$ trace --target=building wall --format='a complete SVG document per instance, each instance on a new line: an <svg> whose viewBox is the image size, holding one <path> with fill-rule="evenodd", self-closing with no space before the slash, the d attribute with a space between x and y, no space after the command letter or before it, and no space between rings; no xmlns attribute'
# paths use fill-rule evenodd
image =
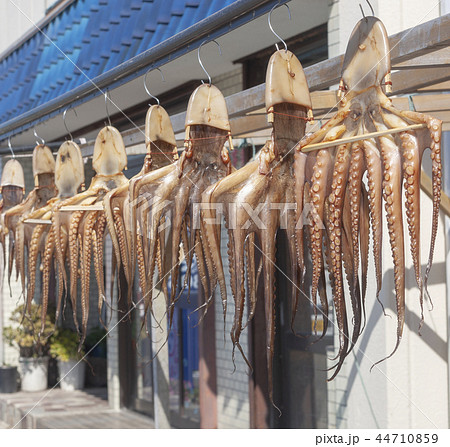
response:
<svg viewBox="0 0 450 447"><path fill-rule="evenodd" d="M0 55L4 51L30 29L34 28L34 24L44 17L46 9L53 4L56 0L34 0L31 2L28 0L12 0L3 2L2 1L0 19Z"/></svg>
<svg viewBox="0 0 450 447"><path fill-rule="evenodd" d="M410 254L408 231L404 225L406 261L406 317L402 340L395 355L376 366L370 371L373 364L389 355L394 348L396 340L396 309L392 260L386 223L383 230L383 286L380 298L386 309L387 316L383 315L381 307L375 298L376 285L373 261L370 259L367 304L367 323L358 343L347 359L337 378L328 385L329 402L328 407L330 428L448 428L447 300L445 251L446 242L443 215L441 215L432 270L430 275L429 290L434 306L432 312L429 300L424 298L424 323L420 336L418 331L421 318L419 295ZM406 1L390 2L380 0L371 2L377 16L384 22L389 36L439 16L439 5L418 1ZM353 2L331 1L329 5L330 14L329 29L329 56L333 57L345 52L349 36L355 24L362 17L359 8ZM422 191L421 196L421 250L422 272L424 273L428 257L431 229L432 201ZM429 165L429 152L425 152L423 165ZM361 2L366 14L371 15L366 3ZM339 343L336 337L335 346ZM406 214L403 218L406 224Z"/></svg>
<svg viewBox="0 0 450 447"><path fill-rule="evenodd" d="M232 327L234 311L234 301L229 286L227 292L227 311L225 317L225 327L222 303L218 292L215 305L216 321L216 346L217 384L218 428L249 428L250 421L249 402L249 382L248 369L243 358L237 348L234 356L235 360L233 364L233 352L230 333ZM234 70L221 76L215 77L214 83L221 91L225 97L238 92L242 90L242 68L238 67ZM228 236L224 227L221 242L221 250L227 286L231 283L228 264L227 251ZM241 338L241 343L244 351L248 357L248 332L244 331Z"/></svg>
<svg viewBox="0 0 450 447"><path fill-rule="evenodd" d="M0 256L0 291L0 319L0 365L3 361L5 364L18 365L19 354L18 350L14 347L9 346L3 339L2 328L11 325L9 319L12 313L17 307L23 303L22 290L22 286L20 280L16 281L16 276L15 263L12 271L10 284L8 281L8 259L9 235L5 240L6 254L6 265L3 264L3 256ZM24 171L25 187L26 188L25 195L33 189L34 181L32 174L32 161L31 157L22 157L19 159ZM0 157L0 169L2 170L4 165L11 157ZM39 275L37 275L37 282L40 280ZM36 287L39 288L38 282Z"/></svg>
<svg viewBox="0 0 450 447"><path fill-rule="evenodd" d="M440 16L440 11L439 2L424 2L420 0L398 0L394 2L387 0L372 0L371 3L376 16L382 20L387 30L388 36L406 29L411 28ZM348 40L355 25L362 17L358 2L354 2L339 0L329 0L329 10L328 34L329 42L329 57L331 58L339 55L345 52ZM371 15L370 7L364 2L360 2L366 15Z"/></svg>

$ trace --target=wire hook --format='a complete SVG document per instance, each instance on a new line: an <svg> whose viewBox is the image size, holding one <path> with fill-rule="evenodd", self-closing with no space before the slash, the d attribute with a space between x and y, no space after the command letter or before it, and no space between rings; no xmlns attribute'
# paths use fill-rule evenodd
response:
<svg viewBox="0 0 450 447"><path fill-rule="evenodd" d="M44 145L45 145L45 140L37 134L35 127L33 130L34 135L36 138L41 140L43 142L41 143L40 144L38 140L36 140L36 144L39 145L39 144Z"/></svg>
<svg viewBox="0 0 450 447"><path fill-rule="evenodd" d="M147 86L146 82L147 76L152 69L153 69L151 66L150 68L146 73L144 77L144 87L146 92L152 99L156 100L158 105L160 105L160 103L159 99L150 93ZM163 73L160 69L161 68L156 67L155 69L159 71L161 73L162 81L165 82L165 79Z"/></svg>
<svg viewBox="0 0 450 447"><path fill-rule="evenodd" d="M370 0L366 0L367 5L368 4L372 14L372 16L375 16L374 10L370 2L368 1ZM365 16L363 8L361 4L359 4L359 6L361 10L361 12L363 16L363 18L367 20L367 17Z"/></svg>
<svg viewBox="0 0 450 447"><path fill-rule="evenodd" d="M219 44L216 40L209 40L211 41L206 40L202 42L198 48L198 61L203 70L207 76L208 77L209 85L211 86L212 84L211 77L205 68L201 60L200 55L200 50L203 45L210 42L213 42L218 46L219 50L219 55L223 55L222 54L221 48ZM204 82L202 79L202 83L204 84Z"/></svg>
<svg viewBox="0 0 450 447"><path fill-rule="evenodd" d="M16 157L14 152L12 148L11 141L10 142L11 137L9 135L8 137L8 146L12 154L12 158L15 159Z"/></svg>
<svg viewBox="0 0 450 447"><path fill-rule="evenodd" d="M287 7L289 15L289 20L291 20L291 14L289 6L285 3L282 5L278 4L274 5L269 13L268 18L268 23L269 27L272 32L283 44L287 53L287 49L288 50L286 42L274 31L271 21L271 16L273 11L278 7L283 5ZM278 44L275 44L275 45L278 51L279 49Z"/></svg>
<svg viewBox="0 0 450 447"><path fill-rule="evenodd" d="M108 98L109 92L110 91L106 90L104 95L105 97L105 104L106 112L108 120L109 126L112 127L111 121L108 108L108 100L111 100Z"/></svg>
<svg viewBox="0 0 450 447"><path fill-rule="evenodd" d="M63 120L64 126L70 138L70 141L73 141L73 137L72 134L68 128L67 124L66 123L66 115L68 111L70 108L70 106L66 108L63 113ZM73 109L74 112L77 117L77 113L75 109Z"/></svg>

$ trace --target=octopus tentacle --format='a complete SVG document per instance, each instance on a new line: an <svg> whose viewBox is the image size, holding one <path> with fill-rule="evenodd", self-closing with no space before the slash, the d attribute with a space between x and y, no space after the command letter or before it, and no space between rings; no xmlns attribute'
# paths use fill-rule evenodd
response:
<svg viewBox="0 0 450 447"><path fill-rule="evenodd" d="M13 262L15 258L15 240L13 236L12 237L12 232L10 232L9 237L9 246L8 253L9 251L8 268L8 283L10 291L11 291L11 278L13 267Z"/></svg>
<svg viewBox="0 0 450 447"><path fill-rule="evenodd" d="M269 225L267 230L261 231L261 240L264 271L264 288L266 331L266 354L268 375L269 391L269 398L271 403L276 407L273 397L273 365L275 334L275 276L276 238L276 225Z"/></svg>
<svg viewBox="0 0 450 447"><path fill-rule="evenodd" d="M57 260L55 260L55 266L57 271L58 281L58 287L57 302L55 316L55 325L57 324L61 311L62 300L64 292L64 283L63 270ZM68 241L67 235L61 234L61 238L59 244L60 249L64 257L66 253L67 249L67 239ZM57 235L57 230L55 226L51 226L55 234L55 239L54 252L56 249L57 243L56 239Z"/></svg>
<svg viewBox="0 0 450 447"><path fill-rule="evenodd" d="M349 182L348 186L350 194L349 198L350 202L351 233L352 245L353 271L353 283L352 287L355 289L358 278L359 260L360 262L359 249L360 219L361 191L361 187L364 170L364 162L362 146L361 142L358 142L352 145L352 149L349 172Z"/></svg>
<svg viewBox="0 0 450 447"><path fill-rule="evenodd" d="M233 262L235 294L234 298L235 304L235 308L234 319L231 331L231 338L233 345L233 360L234 358L234 349L237 347L245 359L246 359L240 344L240 337L242 329L242 322L245 303L245 270L244 255L245 231L239 228L232 230L233 246ZM246 360L248 364L250 363Z"/></svg>
<svg viewBox="0 0 450 447"><path fill-rule="evenodd" d="M367 191L363 183L361 185L361 195L360 218L360 239L361 261L361 268L362 272L361 279L361 292L362 310L364 319L364 323L361 329L361 333L366 323L366 315L365 304L367 288L367 278L369 254L370 228L370 221L369 200Z"/></svg>
<svg viewBox="0 0 450 447"><path fill-rule="evenodd" d="M169 305L169 327L171 327L175 303L177 300L176 296L177 294L177 288L179 275L180 255L180 249L183 219L183 210L186 209L188 197L184 196L177 200L174 214L172 218L172 226L171 230L172 234L172 245L171 249L172 265L173 266L171 274L171 291ZM195 236L196 231L192 229L192 234Z"/></svg>
<svg viewBox="0 0 450 447"><path fill-rule="evenodd" d="M147 289L145 264L143 252L142 241L141 237L138 236L136 240L137 246L136 254L137 258L138 270L139 278L139 282L141 290L144 293Z"/></svg>
<svg viewBox="0 0 450 447"><path fill-rule="evenodd" d="M98 313L100 322L105 329L107 329L102 316L102 310L103 304L106 300L104 285L103 258L103 253L104 235L107 223L105 213L99 213L99 217L95 229L92 236L93 240L94 267L98 288Z"/></svg>
<svg viewBox="0 0 450 447"><path fill-rule="evenodd" d="M84 342L87 332L87 326L89 314L89 298L90 276L91 255L92 241L92 236L98 213L96 212L90 212L85 219L83 235L82 252L81 277L81 299L82 321L82 331L80 343L80 349Z"/></svg>
<svg viewBox="0 0 450 447"><path fill-rule="evenodd" d="M79 251L78 230L79 225L84 214L83 210L74 212L70 223L68 240L70 273L70 296L72 307L74 321L77 331L79 331L77 312L77 292L78 270L78 255Z"/></svg>
<svg viewBox="0 0 450 447"><path fill-rule="evenodd" d="M218 211L211 208L202 209L202 232L205 238L205 249L208 253L207 258L212 266L208 269L210 280L214 281L214 284L218 283L220 292L224 317L224 327L225 325L225 317L227 309L227 298L226 285L222 260L220 253L220 233L221 229L219 225L215 225L212 221L217 217L213 211L218 212ZM212 204L212 199L215 189L215 185L204 192L202 198L203 203ZM234 272L231 276L233 283ZM211 294L214 289L211 287ZM220 184L220 181L216 184L216 185ZM230 269L231 267L231 260L230 262Z"/></svg>
<svg viewBox="0 0 450 447"><path fill-rule="evenodd" d="M402 209L401 203L402 199L402 163L401 154L392 137L380 137L379 140L384 171L383 190L390 242L394 266L394 275L397 315L397 343L392 353L387 358L393 355L398 348L402 335L405 316L405 269L404 248L403 221L401 212L395 211ZM384 130L385 126L374 121L377 130Z"/></svg>
<svg viewBox="0 0 450 447"><path fill-rule="evenodd" d="M422 327L424 319L423 310L423 286L421 273L420 252L420 189L416 185L420 185L421 159L418 145L416 137L410 132L400 133L403 150L403 172L405 196L405 203L408 227L410 239L410 248L415 274L416 282L420 292L421 320L419 330Z"/></svg>
<svg viewBox="0 0 450 447"><path fill-rule="evenodd" d="M351 302L353 314L353 329L350 348L348 349L347 354L351 352L356 343L361 331L362 311L361 294L360 292L359 279L357 271L359 267L359 240L358 235L359 227L357 230L356 243L356 247L354 246L355 242L354 233L354 218L359 219L359 201L357 207L357 216L354 215L354 200L352 200L355 192L352 183L352 176L354 167L350 161L349 181L347 185L343 210L342 258L349 286ZM358 264L355 264L355 252L357 252ZM352 159L354 154L352 150Z"/></svg>
<svg viewBox="0 0 450 447"><path fill-rule="evenodd" d="M33 299L35 290L36 273L37 259L39 252L41 238L44 232L45 225L37 225L32 234L29 251L28 268L28 279L27 300L26 312L31 313L31 303Z"/></svg>
<svg viewBox="0 0 450 447"><path fill-rule="evenodd" d="M128 254L127 255L126 240L125 229L121 212L119 208L114 208L113 210L114 222L117 235L118 245L119 251L116 255L118 262L117 268L123 267L124 272L127 283L130 286L132 282L131 273L129 269ZM131 305L131 295L127 294L129 301L128 305Z"/></svg>
<svg viewBox="0 0 450 447"><path fill-rule="evenodd" d="M430 272L433 260L435 243L437 232L441 195L441 178L442 174L441 145L442 121L422 113L411 111L397 111L394 107L387 105L383 105L386 109L400 117L405 118L414 122L426 124L429 132L432 166L433 204L432 226L429 256L423 283L426 292L429 297L427 285Z"/></svg>
<svg viewBox="0 0 450 447"><path fill-rule="evenodd" d="M20 274L22 289L22 293L25 294L26 286L25 261L25 242L24 225L18 225L16 230L15 237L16 266L16 281Z"/></svg>
<svg viewBox="0 0 450 447"><path fill-rule="evenodd" d="M376 146L375 141L371 139L363 140L365 160L367 170L367 174L369 194L369 199L370 221L372 232L373 252L377 285L376 298L382 307L384 315L386 315L384 308L379 296L381 291L382 283L382 195L382 178L383 180L382 166L379 152Z"/></svg>
<svg viewBox="0 0 450 447"><path fill-rule="evenodd" d="M247 269L248 292L250 303L247 321L245 328L253 318L255 313L257 301L257 290L259 278L262 268L262 263L260 262L257 272L256 270L255 259L255 234L252 233L247 236L245 246L246 265ZM295 263L296 257L296 250L294 247L294 251L291 250L291 258ZM296 277L293 281L294 286L296 286ZM294 268L298 269L296 262Z"/></svg>
<svg viewBox="0 0 450 447"><path fill-rule="evenodd" d="M55 233L54 228L51 228L46 239L43 260L43 276L42 285L43 289L42 296L41 323L41 328L40 332L43 334L45 327L45 318L47 313L49 292L49 283L51 268L51 260L53 255L55 239Z"/></svg>
<svg viewBox="0 0 450 447"><path fill-rule="evenodd" d="M205 316L207 311L211 304L213 299L213 294L209 292L209 288L207 274L207 269L205 257L203 244L200 242L201 236L199 231L196 231L196 242L194 246L194 249L197 262L197 266L200 279L205 292L205 302L199 309L204 307L204 311L198 320L198 324L200 324ZM188 272L185 274L188 275Z"/></svg>
<svg viewBox="0 0 450 447"><path fill-rule="evenodd" d="M310 228L311 257L313 266L312 273L312 279L311 296L314 307L315 321L317 321L317 293L319 285L319 281L323 267L323 256L322 252L323 240L323 208L327 190L328 177L333 167L333 161L331 155L331 151L327 150L321 150L317 152L316 162L313 168L313 175L311 180L310 195L310 201L312 208L312 213L313 217Z"/></svg>
<svg viewBox="0 0 450 447"><path fill-rule="evenodd" d="M332 179L331 192L328 197L329 213L329 218L326 222L327 230L330 243L330 250L334 285L333 288L333 297L339 334L339 350L336 358L340 358L338 362L335 366L335 370L332 376L329 380L333 379L339 371L346 355L348 346L348 335L347 318L343 291L342 268L341 243L342 243L342 212L344 203L345 187L347 180L349 163L350 161L349 144L338 146L336 156Z"/></svg>
<svg viewBox="0 0 450 447"><path fill-rule="evenodd" d="M121 224L123 229L123 222L116 220L121 217L120 214L120 210L114 209L112 201L115 193L115 189L106 194L103 200L103 205L106 217L107 226L110 236L112 243L113 248L115 252L117 261L117 269L120 269L122 262L126 263L126 260L123 258L124 254L123 240L121 246L120 243L119 228Z"/></svg>
<svg viewBox="0 0 450 447"><path fill-rule="evenodd" d="M300 276L299 281L299 287L302 291L304 287L304 280L306 272L305 266L304 241L304 231L302 219L302 215L304 207L304 187L306 178L306 169L307 155L295 149L293 171L294 175L295 203L296 207L295 216L296 221L295 232L295 239L297 252L296 257ZM291 328L293 324L298 306L299 293L295 293L292 308Z"/></svg>

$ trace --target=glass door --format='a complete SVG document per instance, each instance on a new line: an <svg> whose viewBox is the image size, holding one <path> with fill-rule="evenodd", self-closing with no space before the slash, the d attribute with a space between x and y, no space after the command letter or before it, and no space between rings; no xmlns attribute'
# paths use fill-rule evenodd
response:
<svg viewBox="0 0 450 447"><path fill-rule="evenodd" d="M180 282L178 286L181 293L175 306L173 322L168 341L169 351L169 384L171 419L172 424L179 428L198 428L200 423L199 402L199 352L198 327L198 312L194 312L198 306L198 294L199 280L196 262L194 258L192 265L190 291L187 287L182 290L181 286L184 282L187 268L184 260L180 266Z"/></svg>

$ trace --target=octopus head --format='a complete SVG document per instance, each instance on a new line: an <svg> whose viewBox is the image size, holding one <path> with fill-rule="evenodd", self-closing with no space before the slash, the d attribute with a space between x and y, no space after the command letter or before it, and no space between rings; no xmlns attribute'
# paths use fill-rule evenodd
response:
<svg viewBox="0 0 450 447"><path fill-rule="evenodd" d="M374 87L380 87L384 79L390 72L389 42L386 30L382 22L376 17L370 16L362 19L357 23L351 35L346 51L344 59L340 88L341 92L345 94L348 99Z"/></svg>
<svg viewBox="0 0 450 447"><path fill-rule="evenodd" d="M53 185L54 181L55 161L52 153L49 147L41 144L36 146L33 152L32 161L32 165L33 173L35 181L35 185L39 187Z"/></svg>
<svg viewBox="0 0 450 447"><path fill-rule="evenodd" d="M59 192L59 197L71 197L75 195L79 187L84 181L84 167L80 149L78 145L72 141L66 141L59 148L56 159L55 172L55 183Z"/></svg>
<svg viewBox="0 0 450 447"><path fill-rule="evenodd" d="M100 130L95 142L92 165L97 174L105 176L111 176L122 172L127 167L127 155L122 137L117 129L111 126L107 126Z"/></svg>
<svg viewBox="0 0 450 447"><path fill-rule="evenodd" d="M5 165L2 174L0 186L0 192L2 195L5 209L13 206L22 201L25 189L25 185L23 169L19 161L15 159L10 159Z"/></svg>

